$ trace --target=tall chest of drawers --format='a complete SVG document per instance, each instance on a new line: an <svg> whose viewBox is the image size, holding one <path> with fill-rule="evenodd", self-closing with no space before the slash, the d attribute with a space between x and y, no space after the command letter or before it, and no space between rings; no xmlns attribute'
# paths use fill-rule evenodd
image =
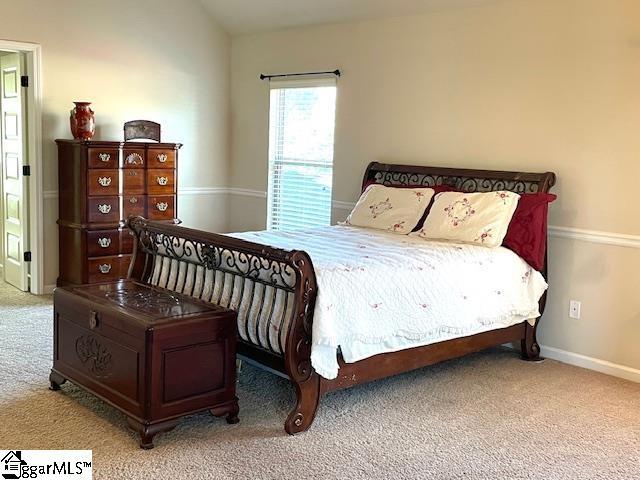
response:
<svg viewBox="0 0 640 480"><path fill-rule="evenodd" d="M104 282L126 277L133 246L133 239L124 227L124 221L131 215L141 215L153 220L176 221L177 205L177 171L178 151L182 144L94 141L56 140L58 148L59 216L59 270L58 285L72 285Z"/></svg>

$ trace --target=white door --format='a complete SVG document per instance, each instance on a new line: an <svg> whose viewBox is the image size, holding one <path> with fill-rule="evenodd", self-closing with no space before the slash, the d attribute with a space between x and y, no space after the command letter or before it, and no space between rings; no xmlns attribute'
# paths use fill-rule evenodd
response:
<svg viewBox="0 0 640 480"><path fill-rule="evenodd" d="M24 115L24 95L21 85L21 75L24 70L22 55L17 53L0 56L0 108L2 141L1 150L2 154L3 210L2 214L3 230L3 243L2 259L5 281L24 291L29 290L28 277L28 264L24 259L24 253L27 249L28 233L28 192L27 177L23 176L23 167L26 163L25 158L26 149L24 141L26 137L24 130L25 120Z"/></svg>

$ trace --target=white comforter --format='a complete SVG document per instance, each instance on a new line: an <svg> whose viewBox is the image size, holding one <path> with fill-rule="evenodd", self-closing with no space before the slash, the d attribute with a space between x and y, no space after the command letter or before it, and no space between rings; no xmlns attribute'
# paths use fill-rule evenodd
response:
<svg viewBox="0 0 640 480"><path fill-rule="evenodd" d="M547 287L544 278L513 252L503 247L494 248L445 242L428 241L415 236L405 236L376 230L343 226L334 226L295 232L252 232L237 234L233 236L281 248L305 250L311 256L317 277L318 291L313 321L311 362L317 373L329 379L337 378L338 372L337 352L340 348L345 362L354 362L377 354L429 344L509 326L539 316L538 301Z"/></svg>

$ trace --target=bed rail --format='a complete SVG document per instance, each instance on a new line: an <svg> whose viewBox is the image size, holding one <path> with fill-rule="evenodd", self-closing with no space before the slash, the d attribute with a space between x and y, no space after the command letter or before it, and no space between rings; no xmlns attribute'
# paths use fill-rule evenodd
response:
<svg viewBox="0 0 640 480"><path fill-rule="evenodd" d="M287 375L297 384L308 381L312 372L310 360L312 318L317 289L315 275L310 257L303 251L278 249L227 236L205 232L160 222L149 221L141 217L131 217L127 224L137 239L128 276L141 282L194 297L201 300L218 304L238 312L238 328L239 352L247 352L270 367Z"/></svg>

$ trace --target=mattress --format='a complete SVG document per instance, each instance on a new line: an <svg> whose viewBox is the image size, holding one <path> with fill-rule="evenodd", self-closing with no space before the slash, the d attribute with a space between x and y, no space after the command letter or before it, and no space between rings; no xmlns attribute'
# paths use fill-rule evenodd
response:
<svg viewBox="0 0 640 480"><path fill-rule="evenodd" d="M313 320L311 362L316 372L328 379L336 378L339 370L338 353L349 363L378 354L430 344L509 326L539 317L538 301L548 286L542 275L513 252L503 247L489 248L481 246L430 240L370 229L347 226L332 226L293 232L262 231L229 234L235 237L280 248L303 250L309 254L314 266L318 288ZM290 309L290 302L274 295L269 310ZM251 323L252 312L244 311L238 314ZM234 297L234 292L227 292L230 299ZM276 331L287 326L274 326ZM283 310L281 318L288 317ZM263 335L272 335L267 329Z"/></svg>

